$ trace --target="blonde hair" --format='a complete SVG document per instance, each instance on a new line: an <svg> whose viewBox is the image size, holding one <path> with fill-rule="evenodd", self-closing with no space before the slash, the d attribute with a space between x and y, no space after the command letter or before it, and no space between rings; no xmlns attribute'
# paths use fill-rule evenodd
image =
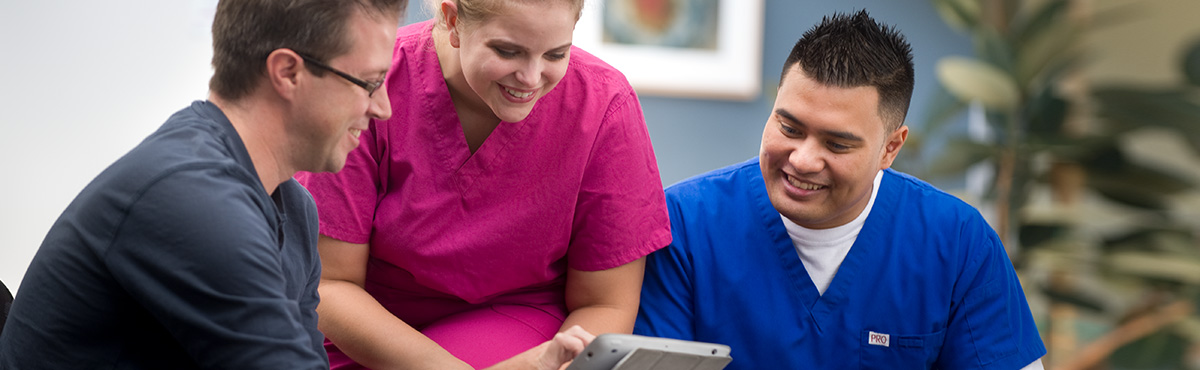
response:
<svg viewBox="0 0 1200 370"><path fill-rule="evenodd" d="M576 21L580 18L585 0L453 0L457 7L458 13L459 21L468 24L473 24L487 19L503 12L509 3L517 1L534 2L543 4L555 1L565 1L570 3L576 12L575 17ZM425 0L424 2L428 14L433 14L439 28L445 29L444 18L441 8L441 4L444 0Z"/></svg>

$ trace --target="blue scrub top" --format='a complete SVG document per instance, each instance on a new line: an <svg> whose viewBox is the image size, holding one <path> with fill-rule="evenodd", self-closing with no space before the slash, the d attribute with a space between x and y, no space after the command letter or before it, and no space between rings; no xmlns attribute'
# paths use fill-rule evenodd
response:
<svg viewBox="0 0 1200 370"><path fill-rule="evenodd" d="M689 179L666 189L674 242L649 256L635 333L731 345L733 361L727 369L878 368L1020 369L1046 354L1013 267L995 233L974 208L920 180L892 170L886 170L873 207L859 235L824 295L819 294L793 247L778 213L768 200L757 158Z"/></svg>

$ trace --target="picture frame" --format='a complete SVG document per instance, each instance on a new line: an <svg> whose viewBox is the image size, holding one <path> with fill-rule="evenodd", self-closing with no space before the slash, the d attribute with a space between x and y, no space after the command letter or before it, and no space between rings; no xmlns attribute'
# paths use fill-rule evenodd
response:
<svg viewBox="0 0 1200 370"><path fill-rule="evenodd" d="M697 98L749 101L763 93L761 72L764 0L592 0L586 4L575 31L573 44L597 56L622 72L639 94Z"/></svg>

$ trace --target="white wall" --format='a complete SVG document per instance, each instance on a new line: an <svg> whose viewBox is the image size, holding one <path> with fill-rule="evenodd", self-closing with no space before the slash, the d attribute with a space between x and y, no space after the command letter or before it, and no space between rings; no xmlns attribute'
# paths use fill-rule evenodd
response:
<svg viewBox="0 0 1200 370"><path fill-rule="evenodd" d="M211 66L211 19L217 0L125 0L103 1L67 0L0 0L0 189L0 280L15 292L26 269L49 227L77 193L97 174L160 125L170 114L196 99L206 99Z"/></svg>

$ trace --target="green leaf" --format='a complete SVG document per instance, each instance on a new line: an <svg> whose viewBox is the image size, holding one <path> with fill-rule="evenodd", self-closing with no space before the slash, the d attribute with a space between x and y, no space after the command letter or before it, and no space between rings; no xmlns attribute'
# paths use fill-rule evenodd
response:
<svg viewBox="0 0 1200 370"><path fill-rule="evenodd" d="M1029 140L1034 140L1041 137L1056 137L1063 134L1063 125L1066 120L1068 108L1068 102L1057 95L1055 85L1046 85L1026 103L1025 113L1028 126L1027 133L1030 137Z"/></svg>
<svg viewBox="0 0 1200 370"><path fill-rule="evenodd" d="M1190 284L1200 284L1200 260L1193 258L1183 258L1173 254L1149 252L1119 252L1108 255L1105 259L1114 272L1133 275L1148 279L1161 280Z"/></svg>
<svg viewBox="0 0 1200 370"><path fill-rule="evenodd" d="M1020 98L1020 93L1012 78L1002 70L990 64L973 59L958 57L945 57L938 61L936 69L938 77L944 87L955 96L964 102L979 101L988 109L1007 110L1017 105Z"/></svg>
<svg viewBox="0 0 1200 370"><path fill-rule="evenodd" d="M1045 65L1042 69L1035 71L1023 72L1029 74L1028 76L1022 75L1019 79L1022 86L1038 86L1053 85L1061 83L1064 79L1069 78L1069 74L1074 73L1080 69L1087 67L1087 63L1096 60L1087 55L1080 49L1075 49L1057 56L1050 62Z"/></svg>
<svg viewBox="0 0 1200 370"><path fill-rule="evenodd" d="M1010 45L1009 41L994 28L989 26L982 26L974 32L973 37L974 44L976 45L976 52L980 59L1002 70L1007 74L1012 75L1016 69L1016 60L1013 49Z"/></svg>
<svg viewBox="0 0 1200 370"><path fill-rule="evenodd" d="M1196 238L1193 234L1190 226L1186 225L1173 226L1169 224L1161 226L1148 226L1132 230L1126 234L1104 240L1103 250L1107 253L1138 252L1148 252L1163 253L1176 256L1180 258L1188 258L1200 260L1200 250L1195 249Z"/></svg>
<svg viewBox="0 0 1200 370"><path fill-rule="evenodd" d="M1028 11L1020 12L1013 18L1010 27L1011 33L1016 34L1014 42L1018 45L1023 44L1034 38L1039 37L1047 32L1051 32L1052 26L1063 21L1070 9L1070 0L1049 0L1041 2L1025 2L1025 4L1035 4L1036 8Z"/></svg>
<svg viewBox="0 0 1200 370"><path fill-rule="evenodd" d="M1184 369L1188 367L1185 359L1190 344L1183 337L1171 331L1169 327L1160 330L1116 349L1108 359L1112 369Z"/></svg>
<svg viewBox="0 0 1200 370"><path fill-rule="evenodd" d="M1170 200L1167 196L1190 188L1192 185L1184 180L1167 173L1145 167L1139 167L1130 165L1117 172L1090 172L1088 178L1088 185L1102 195L1111 200L1127 205L1144 209L1159 210L1164 210L1168 208Z"/></svg>
<svg viewBox="0 0 1200 370"><path fill-rule="evenodd" d="M1064 223L1024 223L1019 226L1018 231L1018 239L1024 248L1036 248L1053 240L1064 237L1070 233L1071 225Z"/></svg>
<svg viewBox="0 0 1200 370"><path fill-rule="evenodd" d="M1089 161L1098 156L1100 152L1107 150L1118 145L1117 141L1119 138L1113 135L1088 135L1080 137L1068 137L1060 135L1046 134L1028 137L1030 152L1038 152L1045 151L1050 153L1053 158L1079 163Z"/></svg>
<svg viewBox="0 0 1200 370"><path fill-rule="evenodd" d="M1167 207L1167 200L1163 197L1159 195L1133 191L1128 187L1112 181L1108 181L1102 184L1094 183L1091 186L1100 194L1108 199L1125 205L1144 209L1163 210Z"/></svg>
<svg viewBox="0 0 1200 370"><path fill-rule="evenodd" d="M952 119L967 109L968 104L952 95L942 86L938 86L935 96L931 99L928 108L924 111L928 112L928 116L921 126L920 130L921 136L931 136L935 133L941 132L950 124L956 121Z"/></svg>
<svg viewBox="0 0 1200 370"><path fill-rule="evenodd" d="M1200 40L1191 45L1185 54L1183 62L1183 70L1187 80L1191 85L1200 86Z"/></svg>
<svg viewBox="0 0 1200 370"><path fill-rule="evenodd" d="M1048 69L1057 67L1061 64L1070 64L1078 61L1077 55L1081 52L1082 44L1081 40L1082 32L1077 25L1067 22L1058 22L1047 26L1047 30L1036 35L1032 35L1017 46L1016 71L1017 81L1023 85L1027 85Z"/></svg>
<svg viewBox="0 0 1200 370"><path fill-rule="evenodd" d="M1068 290L1052 287L1048 285L1042 285L1042 292L1052 301L1056 303L1064 303L1095 312L1104 312L1105 308L1102 302L1099 298L1080 290Z"/></svg>
<svg viewBox="0 0 1200 370"><path fill-rule="evenodd" d="M931 0L938 13L947 24L953 28L960 31L965 31L973 29L979 26L981 10L977 0Z"/></svg>
<svg viewBox="0 0 1200 370"><path fill-rule="evenodd" d="M1093 97L1098 108L1098 116L1104 119L1112 133L1120 133L1148 126L1165 127L1179 130L1190 142L1194 148L1200 148L1200 106L1187 90L1173 89L1155 89L1112 87L1098 87L1093 89Z"/></svg>
<svg viewBox="0 0 1200 370"><path fill-rule="evenodd" d="M994 149L990 146L976 142L964 137L961 137L947 142L946 146L937 158L935 158L930 166L929 174L936 177L961 174L969 167L986 159L992 158L995 153Z"/></svg>
<svg viewBox="0 0 1200 370"><path fill-rule="evenodd" d="M1129 161L1126 156L1114 142L1112 146L1102 148L1079 162L1088 171L1088 185L1102 195L1114 201L1136 207L1154 210L1163 210L1167 208L1169 200L1167 196L1189 189L1194 186L1189 180L1168 172Z"/></svg>

